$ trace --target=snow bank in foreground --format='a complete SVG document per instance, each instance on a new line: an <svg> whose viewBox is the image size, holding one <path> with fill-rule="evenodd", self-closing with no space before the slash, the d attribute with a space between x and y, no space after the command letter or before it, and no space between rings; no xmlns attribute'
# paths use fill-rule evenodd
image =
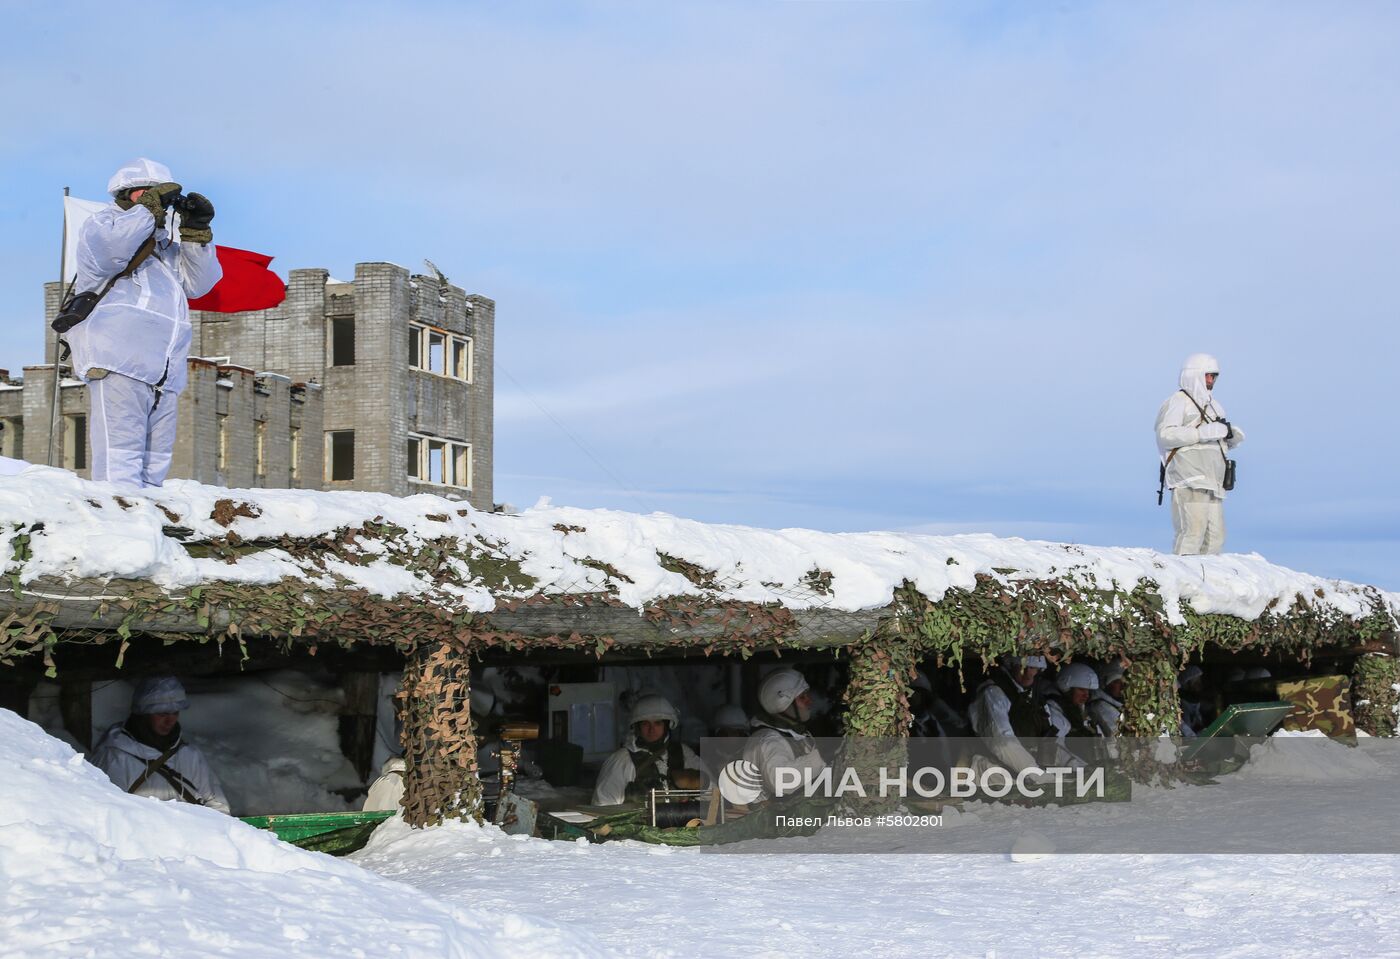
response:
<svg viewBox="0 0 1400 959"><path fill-rule="evenodd" d="M1265 780L1279 780L1287 782L1342 782L1373 780L1382 770L1373 758L1365 752L1330 739L1320 730L1308 730L1296 732L1282 731L1251 747L1248 762L1237 774L1242 781Z"/></svg>
<svg viewBox="0 0 1400 959"><path fill-rule="evenodd" d="M618 956L727 956L782 959L844 959L851 955L1159 959L1260 959L1283 956L1400 957L1400 858L1392 855L1122 854L1124 835L1137 836L1136 845L1167 843L1221 819L1222 807L1235 813L1222 830L1254 833L1247 848L1287 850L1289 823L1311 818L1356 835L1362 846L1380 826L1364 812L1393 803L1400 753L1371 748L1390 773L1346 784L1306 781L1291 787L1234 773L1213 786L1142 789L1131 802L1037 809L981 804L948 816L977 820L950 830L873 830L854 842L823 836L741 844L722 852L658 847L623 841L594 845L508 836L490 827L454 824L431 830L381 829L355 859L369 870L415 886L435 898L482 908L510 908L525 899L542 915L589 930ZM1006 853L1032 832L1064 851L1069 833L1097 842L1108 855L1057 855L1017 862ZM964 832L1000 838L1000 854L956 854ZM1348 747L1323 740L1316 750L1346 756ZM930 854L880 853L893 848Z"/></svg>
<svg viewBox="0 0 1400 959"><path fill-rule="evenodd" d="M231 561L191 557L181 543L162 534L162 526L176 521L207 540L234 532L243 540L313 537L379 520L407 530L405 547L443 538L517 562L534 583L515 592L577 593L613 589L621 601L636 608L659 598L705 592L661 554L710 572L714 595L730 600L847 610L882 608L906 578L935 601L952 588L974 588L979 574L1005 581L1058 578L1083 588L1130 590L1144 579L1154 582L1170 619L1182 622L1182 608L1254 619L1274 604L1286 610L1299 596L1353 617L1370 614L1378 603L1400 614L1400 595L1296 572L1270 563L1256 554L1182 558L1140 548L1079 546L984 535L938 536L890 533L833 534L800 529L772 530L695 522L659 513L644 516L616 511L557 508L543 503L518 515L484 514L440 497L291 490L227 490L179 480L147 495L118 497L108 484L88 483L65 471L33 466L17 477L0 477L0 551L14 571L13 545L21 530L44 524L28 541L29 556L17 571L23 583L41 576L138 578L177 588L211 581L269 583L288 577L359 586L382 595L434 593L434 601L478 611L493 610L497 596L483 586L440 589L431 578L390 562L376 541L359 542L367 561L355 564L330 560L322 570L273 547ZM220 499L254 507L231 519L227 528L212 518Z"/></svg>
<svg viewBox="0 0 1400 959"><path fill-rule="evenodd" d="M0 906L0 950L8 959L92 956L237 957L400 957L406 959L494 956L560 956L600 954L586 939L552 924L504 911L489 913L446 905L416 890L376 876L349 862L298 850L265 833L207 809L128 796L65 745L9 711L0 713Z"/></svg>

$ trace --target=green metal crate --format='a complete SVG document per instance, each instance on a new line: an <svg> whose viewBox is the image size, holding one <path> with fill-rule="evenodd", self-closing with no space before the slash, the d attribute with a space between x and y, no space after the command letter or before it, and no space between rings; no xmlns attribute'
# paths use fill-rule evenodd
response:
<svg viewBox="0 0 1400 959"><path fill-rule="evenodd" d="M302 848L339 856L345 855L364 847L377 824L395 815L394 810L291 814L242 817L242 821L255 827L272 831L282 840Z"/></svg>

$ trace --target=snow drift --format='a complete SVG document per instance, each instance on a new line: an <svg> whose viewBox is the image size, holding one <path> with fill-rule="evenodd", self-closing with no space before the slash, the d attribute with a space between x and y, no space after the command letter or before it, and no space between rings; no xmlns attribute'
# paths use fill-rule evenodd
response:
<svg viewBox="0 0 1400 959"><path fill-rule="evenodd" d="M495 956L571 956L600 954L587 938L543 921L504 911L489 913L447 905L409 887L376 876L351 863L296 849L261 831L207 809L125 795L63 743L5 709L0 713L0 870L0 942L8 959L92 956L237 957L400 957L406 959Z"/></svg>

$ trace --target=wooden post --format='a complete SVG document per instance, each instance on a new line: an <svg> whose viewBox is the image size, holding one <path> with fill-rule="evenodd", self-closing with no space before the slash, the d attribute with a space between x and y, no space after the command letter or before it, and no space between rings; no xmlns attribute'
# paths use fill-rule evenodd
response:
<svg viewBox="0 0 1400 959"><path fill-rule="evenodd" d="M375 744L379 676L376 672L353 671L342 674L341 681L345 702L339 723L341 751L353 765L362 781L370 782Z"/></svg>
<svg viewBox="0 0 1400 959"><path fill-rule="evenodd" d="M893 618L881 624L870 636L850 647L850 680L844 696L845 712L844 744L837 765L854 768L863 783L877 783L881 770L899 768L906 764L910 721L908 697L914 655L913 646L899 631L899 623ZM898 801L894 795L884 798L872 793L868 799L845 806L853 812L871 813L892 809Z"/></svg>
<svg viewBox="0 0 1400 959"><path fill-rule="evenodd" d="M90 751L92 747L92 682L88 680L60 680L59 704L65 730L83 747L84 751Z"/></svg>
<svg viewBox="0 0 1400 959"><path fill-rule="evenodd" d="M846 736L907 738L911 721L909 694L915 656L913 645L901 632L898 621L892 618L883 623L872 635L850 647L850 681L844 697L846 712Z"/></svg>
<svg viewBox="0 0 1400 959"><path fill-rule="evenodd" d="M1125 669L1125 682L1123 692L1123 705L1118 732L1120 736L1151 740L1161 736L1180 736L1181 709L1177 681L1177 663L1175 658L1165 651L1138 655Z"/></svg>
<svg viewBox="0 0 1400 959"><path fill-rule="evenodd" d="M28 711L29 701L36 683L34 679L17 676L0 677L0 708L8 709L23 718L28 718Z"/></svg>
<svg viewBox="0 0 1400 959"><path fill-rule="evenodd" d="M473 818L481 822L483 807L477 770L475 741L470 710L469 659L465 644L450 642L419 646L406 662L399 699L403 725L405 772L405 794L402 801L405 820L415 828L438 824L445 820Z"/></svg>

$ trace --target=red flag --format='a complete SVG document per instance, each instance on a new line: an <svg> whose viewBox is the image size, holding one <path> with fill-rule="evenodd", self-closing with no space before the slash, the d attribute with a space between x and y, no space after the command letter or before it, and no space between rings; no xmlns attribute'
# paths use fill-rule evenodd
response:
<svg viewBox="0 0 1400 959"><path fill-rule="evenodd" d="M253 252L216 245L215 250L224 275L210 292L201 297L188 301L191 309L225 313L269 309L279 304L285 299L286 289L282 279L268 269L273 257Z"/></svg>

